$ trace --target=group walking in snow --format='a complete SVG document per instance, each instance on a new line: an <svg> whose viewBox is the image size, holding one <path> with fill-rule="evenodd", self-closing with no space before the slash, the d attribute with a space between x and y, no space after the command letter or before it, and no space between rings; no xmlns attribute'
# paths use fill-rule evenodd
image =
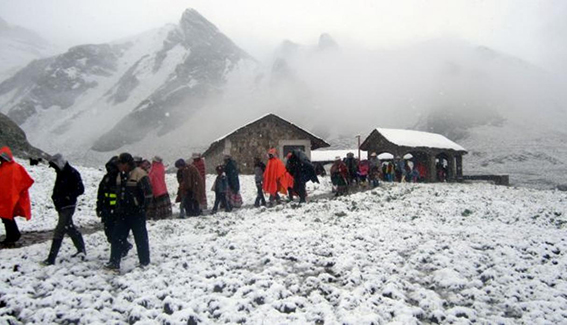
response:
<svg viewBox="0 0 567 325"><path fill-rule="evenodd" d="M147 220L167 219L173 216L172 203L166 182L166 166L160 156L154 156L151 161L126 153L109 158L105 166L106 172L98 186L96 212L103 225L106 238L110 246L110 256L105 268L114 271L119 270L121 261L135 245L140 267L150 264L150 246L146 224ZM290 203L296 196L300 204L306 203L308 195L306 188L308 182L319 183L318 175L326 173L324 168L314 165L302 150L291 150L283 161L274 147L267 151L265 163L261 157L254 157L254 180L257 192L253 207L272 206L283 203L282 196ZM65 235L69 235L77 251L74 256L84 257L87 252L81 232L73 223L73 217L77 204L77 198L84 193L85 188L79 172L59 153L49 158L49 166L55 170L56 176L52 198L58 218L48 256L42 263L49 266L55 263ZM349 152L345 158L337 157L330 168L330 176L335 196L345 195L354 187L377 187L380 181L419 181L422 177L419 164L414 164L406 160L380 161L374 152L369 159L360 161ZM0 196L0 213L6 229L6 239L1 244L6 247L18 241L21 235L14 219L15 215L31 219L30 197L27 191L34 182L22 166L15 162L9 148L0 148ZM193 153L190 159L179 159L174 162L178 184L175 202L179 204L179 218L196 217L207 212L207 201L206 168L205 161L201 154ZM230 155L225 155L222 164L215 166L216 176L210 190L214 192L215 199L210 213L214 214L221 210L228 212L243 206L243 201L240 192L240 181L238 164ZM128 239L130 232L133 236L134 246Z"/></svg>

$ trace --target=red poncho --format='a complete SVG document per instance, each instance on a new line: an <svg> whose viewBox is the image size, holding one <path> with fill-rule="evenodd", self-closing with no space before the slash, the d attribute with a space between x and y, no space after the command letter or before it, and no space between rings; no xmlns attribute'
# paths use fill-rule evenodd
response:
<svg viewBox="0 0 567 325"><path fill-rule="evenodd" d="M12 219L16 216L20 216L25 217L28 221L31 217L31 204L28 190L34 182L24 168L13 160L12 153L8 147L1 147L0 153L5 153L9 156L11 160L10 162L2 161L0 168L0 218Z"/></svg>
<svg viewBox="0 0 567 325"><path fill-rule="evenodd" d="M154 197L159 197L167 193L167 189L165 179L165 168L163 163L156 161L152 162L151 168L149 172L149 176L150 182L152 186L152 192Z"/></svg>
<svg viewBox="0 0 567 325"><path fill-rule="evenodd" d="M282 161L278 158L274 157L274 158L269 159L264 174L263 190L271 195L275 195L278 191L283 194L287 194L287 189L293 187L294 182L293 178L287 171L285 166Z"/></svg>

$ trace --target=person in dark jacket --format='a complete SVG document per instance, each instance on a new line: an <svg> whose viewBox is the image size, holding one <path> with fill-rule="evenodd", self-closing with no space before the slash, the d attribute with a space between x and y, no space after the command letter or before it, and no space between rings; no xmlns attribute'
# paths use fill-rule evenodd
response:
<svg viewBox="0 0 567 325"><path fill-rule="evenodd" d="M216 167L217 176L213 185L212 189L215 193L215 199L214 206L212 210L213 215L218 211L219 204L225 207L225 212L230 212L232 209L230 203L227 199L228 183L226 175L224 173L224 166L220 165Z"/></svg>
<svg viewBox="0 0 567 325"><path fill-rule="evenodd" d="M266 168L266 165L261 161L259 157L255 157L254 160L254 167L255 181L257 189L257 196L255 200L254 206L259 207L261 203L262 206L266 206L266 201L263 192L263 187L262 189L263 181L263 175Z"/></svg>
<svg viewBox="0 0 567 325"><path fill-rule="evenodd" d="M58 214L58 222L54 232L51 248L47 259L42 263L45 265L53 265L60 249L65 234L69 234L78 252L72 256L86 255L85 245L82 235L73 223L72 217L75 211L78 196L84 194L84 186L79 172L66 161L60 153L52 156L49 162L49 166L55 170L57 174L53 191L52 198L56 210Z"/></svg>
<svg viewBox="0 0 567 325"><path fill-rule="evenodd" d="M303 203L306 202L306 190L305 186L308 181L311 181L315 183L319 183L318 179L316 175L314 166L302 150L293 150L290 155L288 159L286 167L290 175L292 175L294 179L293 189L295 193L297 193L300 199L299 203Z"/></svg>
<svg viewBox="0 0 567 325"><path fill-rule="evenodd" d="M358 159L355 158L353 153L349 152L344 160L345 165L347 166L348 174L348 179L349 185L358 184L358 163L359 165Z"/></svg>
<svg viewBox="0 0 567 325"><path fill-rule="evenodd" d="M176 176L178 183L179 187L177 188L180 189L183 181L183 169L186 165L186 163L184 159L181 158L177 160L176 159L175 166L177 169ZM175 202L180 204L179 207L180 211L179 216L179 218L185 218L185 213L186 215L184 204L184 202L181 194L178 189L178 191Z"/></svg>
<svg viewBox="0 0 567 325"><path fill-rule="evenodd" d="M127 236L131 229L134 236L140 266L147 266L150 262L149 240L146 227L146 218L145 211L152 198L152 190L149 178L146 172L141 167L136 167L133 157L128 153L123 153L119 155L117 165L120 173L117 179L118 196L116 213L117 219L112 238L110 262L105 265L105 269L116 271L120 270L120 261L127 247Z"/></svg>
<svg viewBox="0 0 567 325"><path fill-rule="evenodd" d="M117 180L119 173L117 164L118 162L118 156L114 156L106 163L105 167L107 172L103 177L99 185L97 195L96 211L97 215L101 220L104 226L104 231L108 242L112 244L112 237L117 220L116 212L117 206ZM133 247L131 243L126 242L126 250L124 256Z"/></svg>

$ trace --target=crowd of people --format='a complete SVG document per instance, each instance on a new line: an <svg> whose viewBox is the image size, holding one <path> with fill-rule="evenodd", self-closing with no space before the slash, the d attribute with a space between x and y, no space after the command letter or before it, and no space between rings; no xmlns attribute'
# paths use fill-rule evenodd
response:
<svg viewBox="0 0 567 325"><path fill-rule="evenodd" d="M106 172L98 186L96 212L104 226L104 232L111 247L109 262L104 266L110 270L120 270L120 260L134 247L128 240L128 234L132 232L138 256L140 267L150 264L149 240L146 225L146 219L163 219L172 217L172 203L165 180L166 168L161 157L155 155L150 161L125 153L113 157L105 164ZM254 179L257 191L254 207L273 206L281 203L284 194L290 202L297 196L300 203L305 203L307 197L306 182L318 183L317 170L303 151L294 150L286 154L285 164L279 157L276 148L270 148L267 153L266 163L259 157L254 158ZM380 161L374 152L369 159L360 161L351 152L343 159L337 156L329 171L336 196L345 195L355 186L376 187L381 182L416 182L425 179L426 169L421 163L403 159ZM79 172L59 153L50 157L49 166L54 169L56 176L52 198L58 217L48 257L42 262L45 266L54 264L66 233L70 237L77 251L73 256L86 256L86 248L82 235L73 222L78 197L83 194L85 188ZM31 217L31 208L28 190L34 182L23 167L15 161L9 148L4 146L0 151L0 214L6 230L6 237L1 245L8 247L20 239L21 234L15 221L14 216ZM201 154L194 153L189 160L179 159L173 164L177 170L178 187L175 203L179 203L179 218L200 216L207 208L205 162ZM215 193L215 201L210 211L213 215L220 209L229 212L242 206L238 164L230 155L225 155L223 163L215 167L216 177L210 189ZM437 177L443 177L440 165Z"/></svg>
<svg viewBox="0 0 567 325"><path fill-rule="evenodd" d="M106 172L99 184L97 194L96 213L103 223L105 236L111 247L109 261L104 267L109 270L119 270L121 260L134 247L128 240L129 232L133 234L140 267L150 264L149 240L146 225L146 219L163 219L172 217L172 205L165 179L166 168L161 157L155 155L150 161L125 153L110 158L105 165ZM309 181L318 182L314 167L303 152L295 150L286 155L287 165L280 160L275 149L269 149L265 165L260 157L255 158L255 180L258 193L253 206L257 207L281 203L280 195L287 195L288 200L293 200L294 195L298 196L300 204L306 202L305 184ZM41 264L50 266L55 263L65 235L69 236L78 251L72 256L85 257L86 249L82 234L73 222L78 197L83 194L85 189L80 173L60 154L54 154L48 161L50 167L54 169L56 176L52 198L58 217L48 256ZM2 243L2 247L12 247L22 236L14 219L18 215L31 219L31 203L28 190L34 182L23 166L17 163L8 147L2 147L0 151L0 214L6 230L6 237ZM200 154L194 153L189 160L180 159L176 161L178 187L175 201L180 207L180 218L199 216L207 210L205 160ZM215 194L215 201L211 210L213 214L222 209L227 212L242 206L238 164L230 155L224 155L224 163L215 167L216 177L211 189ZM264 192L270 196L267 202L264 196Z"/></svg>
<svg viewBox="0 0 567 325"><path fill-rule="evenodd" d="M330 169L331 180L334 188L335 196L347 195L350 189L361 187L377 187L381 181L386 182L424 182L427 176L427 169L422 163L414 159L402 159L398 157L391 159L381 161L375 152L372 152L369 159L360 160L354 157L354 153L348 153L345 158L337 156ZM443 181L446 174L446 168L438 162L437 167L439 180Z"/></svg>

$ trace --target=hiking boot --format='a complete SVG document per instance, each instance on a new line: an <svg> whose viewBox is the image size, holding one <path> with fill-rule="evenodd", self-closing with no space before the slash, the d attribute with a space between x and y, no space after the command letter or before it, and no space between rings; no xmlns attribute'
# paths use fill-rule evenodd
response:
<svg viewBox="0 0 567 325"><path fill-rule="evenodd" d="M71 255L72 258L78 258L83 261L85 260L86 256L86 252L84 251L80 251L76 252L77 253Z"/></svg>
<svg viewBox="0 0 567 325"><path fill-rule="evenodd" d="M46 259L46 260L40 262L41 265L43 266L47 266L54 265L54 262L49 260L50 259Z"/></svg>
<svg viewBox="0 0 567 325"><path fill-rule="evenodd" d="M120 267L110 262L106 264L102 267L107 271L117 273L121 272L120 271Z"/></svg>

